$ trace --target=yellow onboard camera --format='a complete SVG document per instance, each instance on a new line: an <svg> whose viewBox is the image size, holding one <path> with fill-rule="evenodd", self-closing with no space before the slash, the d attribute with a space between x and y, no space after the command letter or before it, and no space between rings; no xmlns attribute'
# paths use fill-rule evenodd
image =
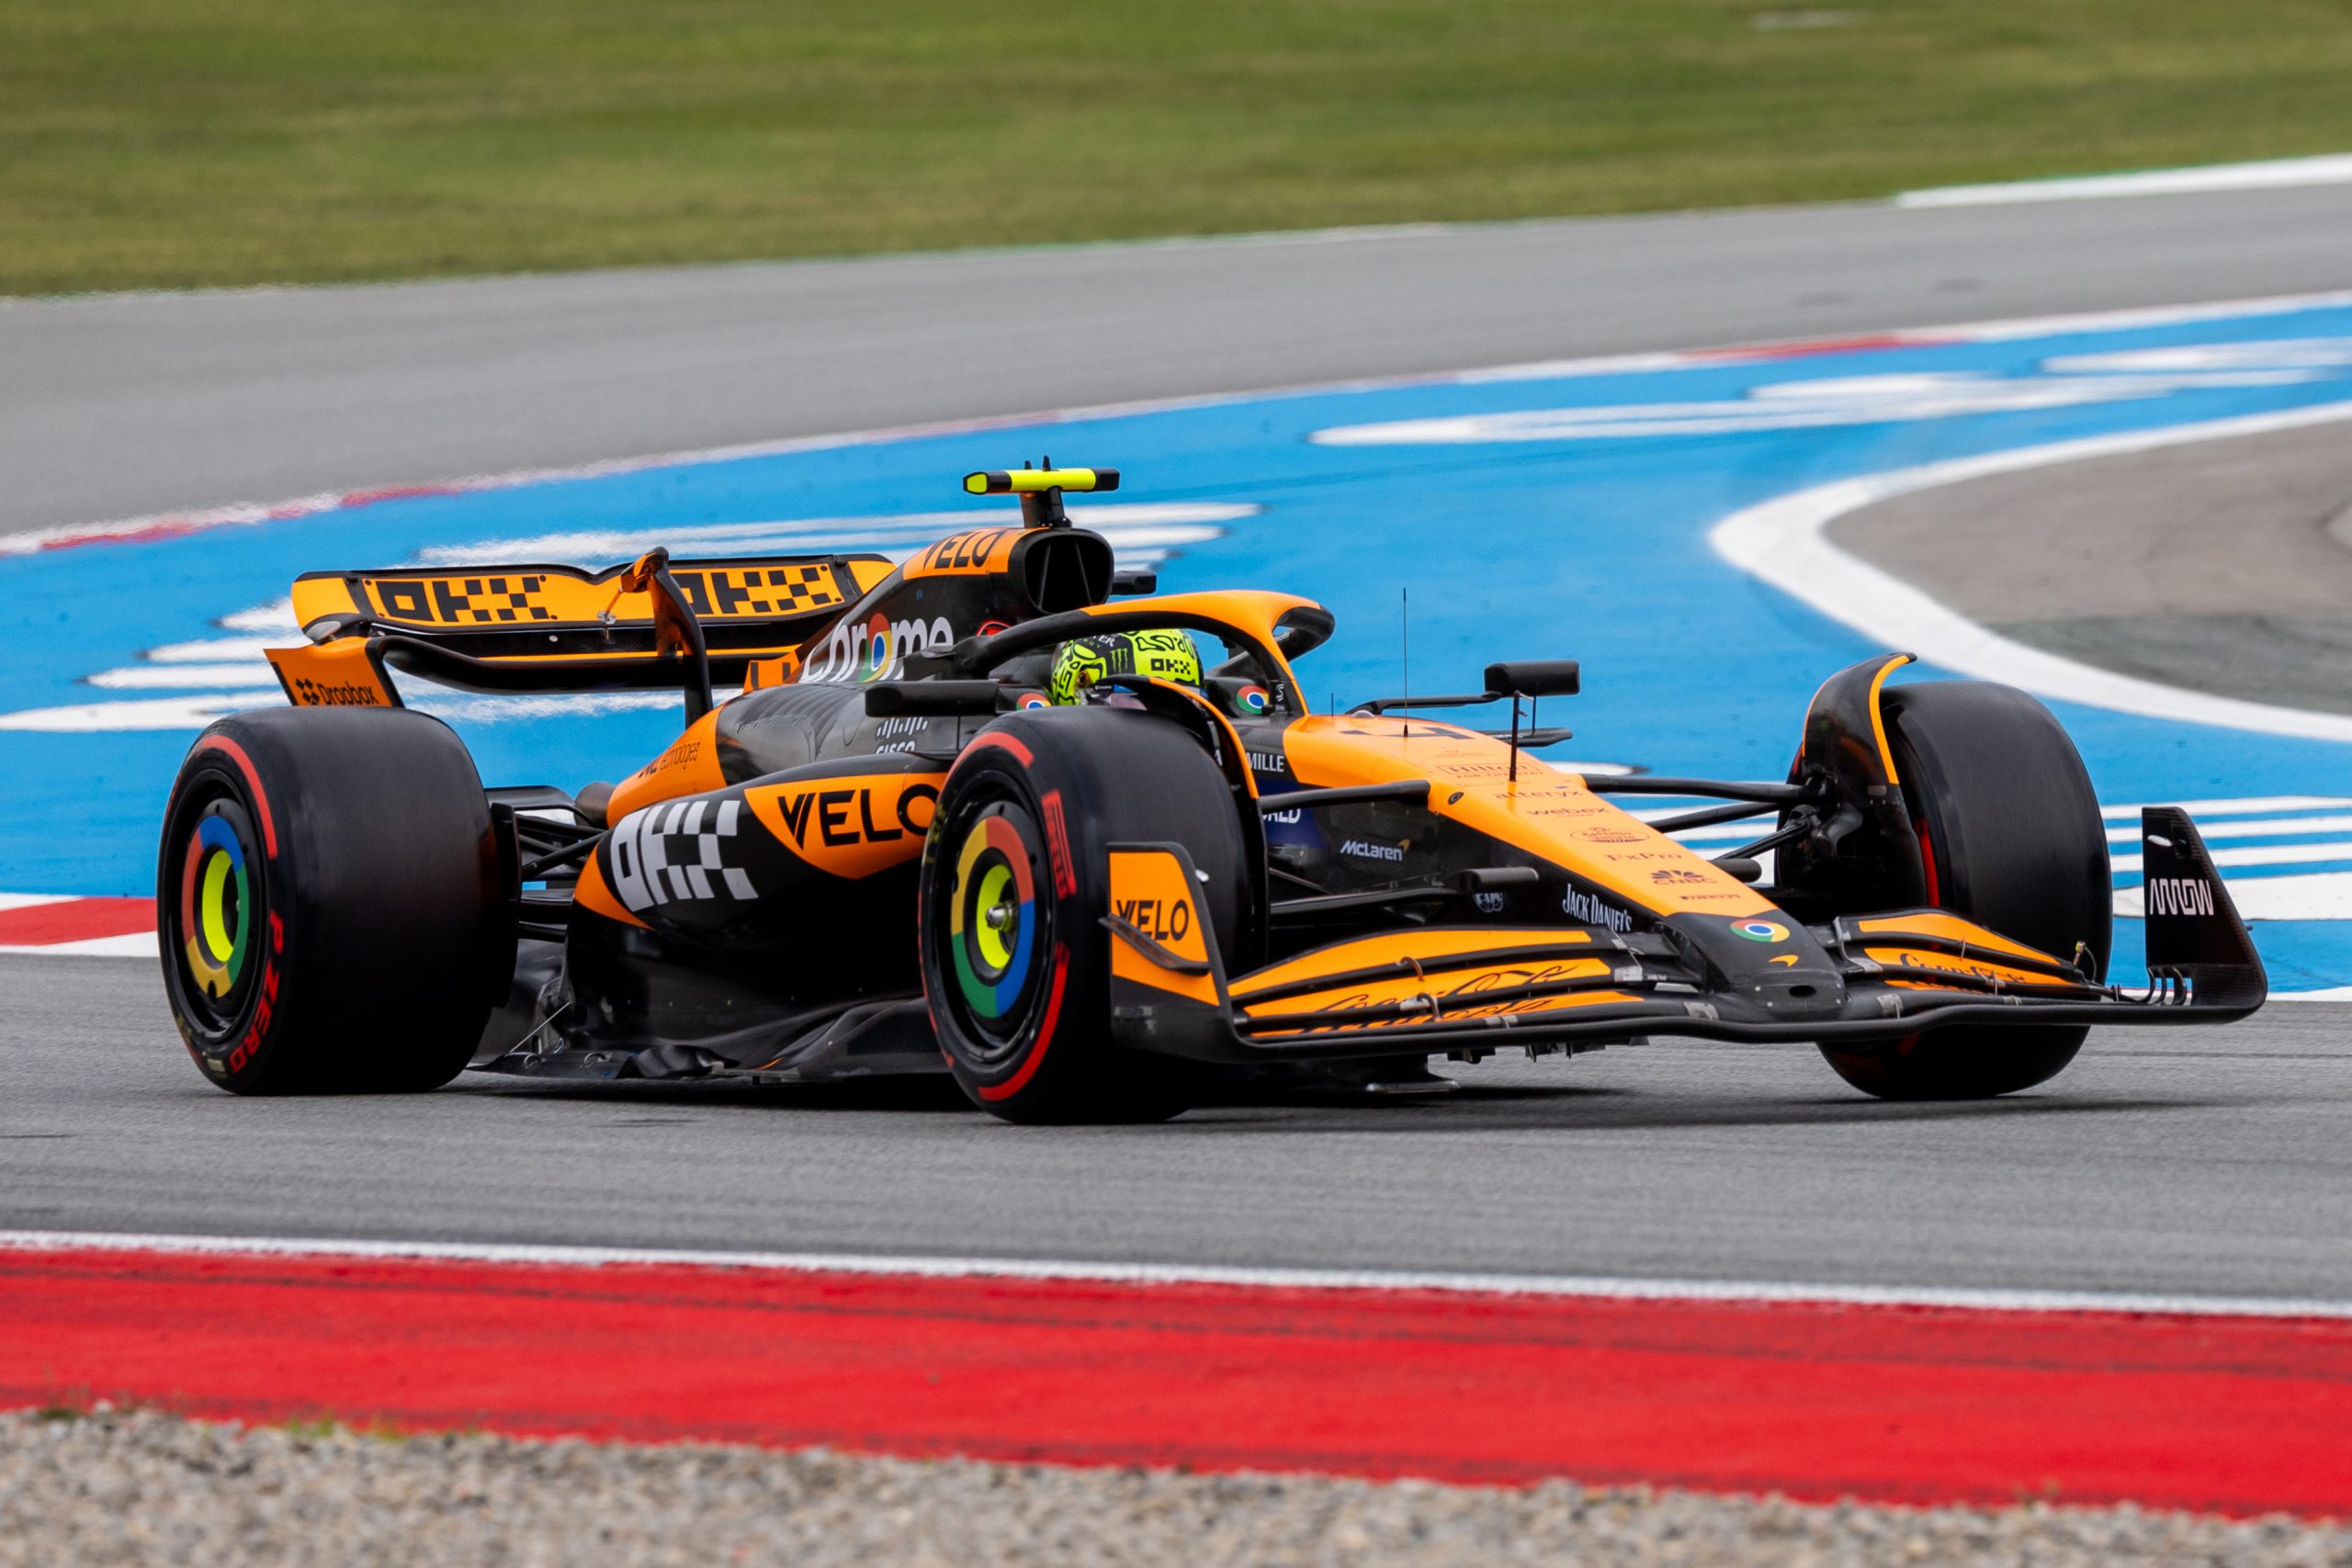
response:
<svg viewBox="0 0 2352 1568"><path fill-rule="evenodd" d="M1064 491L1094 492L1118 490L1120 471L1111 468L1053 468L1048 458L1043 468L975 472L965 477L964 489L972 495L1013 494L1021 497L1024 524L1031 527L1068 526L1069 521L1061 498Z"/></svg>

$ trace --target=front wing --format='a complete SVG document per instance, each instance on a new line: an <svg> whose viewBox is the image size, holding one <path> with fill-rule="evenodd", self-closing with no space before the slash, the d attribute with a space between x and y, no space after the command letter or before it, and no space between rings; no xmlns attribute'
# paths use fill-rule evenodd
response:
<svg viewBox="0 0 2352 1568"><path fill-rule="evenodd" d="M1118 845L1112 852L1113 1033L1125 1045L1204 1061L1257 1062L1449 1053L1476 1055L1509 1044L1539 1051L1596 1046L1660 1033L1732 1040L1890 1044L1925 1031L1970 1024L2217 1023L2248 1016L2267 998L2267 975L2188 814L2167 807L2143 811L2148 990L2138 994L2098 984L2069 959L2040 953L1945 910L1916 909L1846 917L1810 930L1838 971L1819 986L1790 987L1725 976L1669 931L1622 933L1589 927L1409 927L1344 940L1239 976L1227 976L1190 894L1197 874L1176 844Z"/></svg>

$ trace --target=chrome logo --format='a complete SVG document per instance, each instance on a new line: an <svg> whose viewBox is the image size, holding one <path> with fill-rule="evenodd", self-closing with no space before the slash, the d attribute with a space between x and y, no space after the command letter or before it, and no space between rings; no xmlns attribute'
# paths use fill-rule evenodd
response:
<svg viewBox="0 0 2352 1568"><path fill-rule="evenodd" d="M1787 928L1774 921L1759 919L1747 919L1733 921L1731 928L1734 933L1747 940L1760 943L1777 943L1787 940L1790 934Z"/></svg>
<svg viewBox="0 0 2352 1568"><path fill-rule="evenodd" d="M1052 705L1050 701L1044 694L1033 692L1024 694L1019 699L1018 706L1024 709L1043 708Z"/></svg>
<svg viewBox="0 0 2352 1568"><path fill-rule="evenodd" d="M202 818L189 842L182 877L180 920L184 954L198 988L217 1001L227 995L242 976L248 957L252 920L250 889L244 852L234 829L220 817Z"/></svg>
<svg viewBox="0 0 2352 1568"><path fill-rule="evenodd" d="M1035 894L1027 850L1016 827L1003 816L991 816L976 822L959 852L949 918L949 943L958 987L966 1002L983 1019L1004 1018L1018 1001L1029 974L1036 930Z"/></svg>
<svg viewBox="0 0 2352 1568"><path fill-rule="evenodd" d="M1253 683L1242 686L1236 694L1235 700L1237 706L1243 714L1250 716L1262 715L1268 711L1271 701L1269 693L1261 686Z"/></svg>

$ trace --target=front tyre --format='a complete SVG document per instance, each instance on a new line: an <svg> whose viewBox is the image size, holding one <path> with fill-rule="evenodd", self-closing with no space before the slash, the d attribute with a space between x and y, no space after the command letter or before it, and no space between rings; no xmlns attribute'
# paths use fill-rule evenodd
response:
<svg viewBox="0 0 2352 1568"><path fill-rule="evenodd" d="M168 1001L187 1048L211 1081L237 1093L413 1091L443 1085L465 1067L511 968L514 940L486 800L464 744L439 720L406 710L284 707L232 716L208 728L185 760L167 805L157 872L158 933Z"/></svg>
<svg viewBox="0 0 2352 1568"><path fill-rule="evenodd" d="M1883 709L1897 773L1925 859L1929 902L2064 960L2085 952L2094 979L2104 974L2112 938L2111 878L2104 825L2090 779L2072 741L2046 707L2020 690L1991 683L1955 681L1888 688ZM1973 1100L2007 1094L2047 1081L2072 1062L2088 1033L2084 1026L1970 1025L1921 1032L1873 1053L1822 1049L1830 1065L1848 1084L1883 1100Z"/></svg>
<svg viewBox="0 0 2352 1568"><path fill-rule="evenodd" d="M1162 1121L1187 1109L1195 1074L1185 1063L1118 1046L1109 1037L1108 846L1115 842L1182 843L1204 878L1200 896L1221 951L1234 953L1246 870L1241 829L1226 780L1200 744L1174 723L1110 706L1034 710L998 719L966 750L944 784L922 861L919 923L923 983L937 1039L957 1081L975 1103L1003 1120L1023 1122Z"/></svg>

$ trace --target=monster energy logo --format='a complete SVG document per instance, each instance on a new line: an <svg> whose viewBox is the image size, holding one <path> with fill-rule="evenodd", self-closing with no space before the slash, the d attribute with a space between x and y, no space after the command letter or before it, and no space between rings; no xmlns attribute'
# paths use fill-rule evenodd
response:
<svg viewBox="0 0 2352 1568"><path fill-rule="evenodd" d="M1067 705L1077 703L1086 688L1114 675L1140 675L1197 684L1202 677L1199 655L1191 638L1179 629L1147 629L1131 633L1113 634L1075 640L1064 646L1056 658L1049 688L1056 703Z"/></svg>

